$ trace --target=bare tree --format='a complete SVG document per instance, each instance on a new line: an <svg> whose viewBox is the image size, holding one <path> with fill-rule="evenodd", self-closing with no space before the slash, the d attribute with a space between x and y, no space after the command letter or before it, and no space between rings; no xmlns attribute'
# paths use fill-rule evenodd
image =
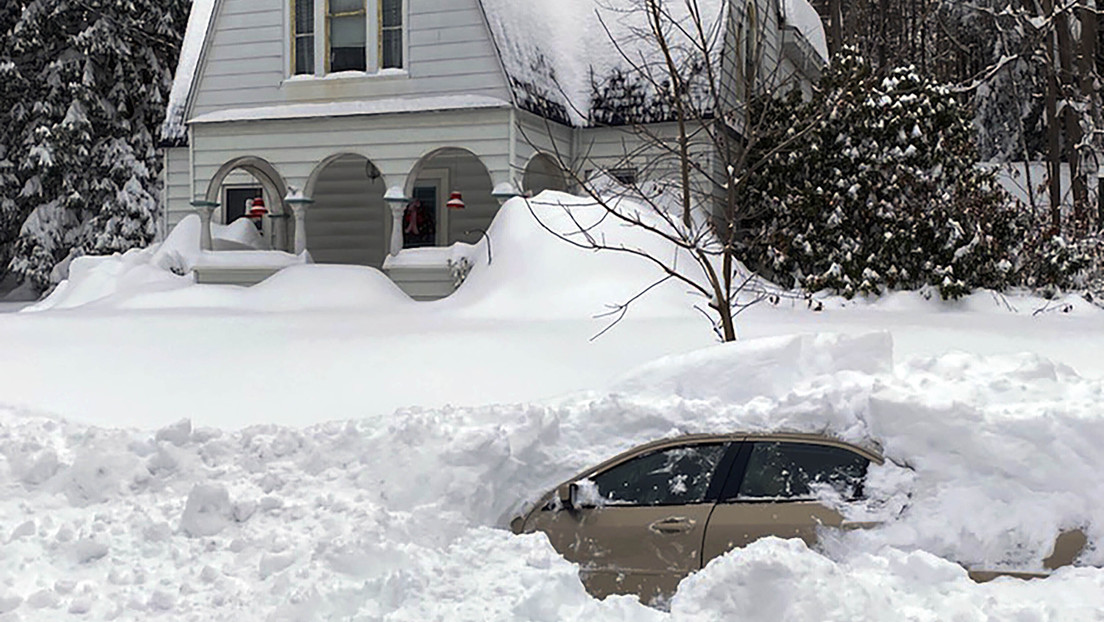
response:
<svg viewBox="0 0 1104 622"><path fill-rule="evenodd" d="M552 226L533 208L533 216L555 236L580 248L634 256L657 267L660 277L628 300L611 306L611 327L624 316L631 304L662 283L675 281L704 301L694 306L710 319L718 337L725 342L738 339L734 318L747 307L766 299L794 296L766 284L740 264L736 255L740 236L746 233L741 223L755 215L752 206L741 203L741 191L750 178L773 157L812 130L817 119L796 119L789 138L768 150L756 149L761 129L767 124L767 108L749 106L751 97L780 95L798 84L773 60L765 67L772 3L750 2L745 9L722 1L720 15L705 14L698 0L633 0L631 9L618 8L619 19L636 19L631 47L605 27L624 69L617 75L618 87L638 89L652 98L651 118L630 118L616 128L624 137L624 151L619 159L595 161L583 147L570 155L566 146L556 146L556 154L575 187L602 209L599 222L581 220L567 209L572 226L566 230ZM608 222L647 232L673 252L658 253L600 235L597 227ZM621 168L642 170L648 181L622 179L625 183L596 183L592 172L604 170L615 174ZM585 115L593 125L602 125L603 111L592 109ZM608 87L601 75L595 79L596 92Z"/></svg>

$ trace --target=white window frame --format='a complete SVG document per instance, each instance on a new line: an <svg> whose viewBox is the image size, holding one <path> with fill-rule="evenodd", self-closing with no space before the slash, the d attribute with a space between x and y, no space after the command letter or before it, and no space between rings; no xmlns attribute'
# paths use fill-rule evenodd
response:
<svg viewBox="0 0 1104 622"><path fill-rule="evenodd" d="M288 0L284 5L286 13L284 23L284 49L286 78L297 81L325 77L331 74L329 67L330 26L329 19L329 0ZM314 2L314 58L315 64L313 74L295 74L295 51L294 9L297 2ZM366 0L366 72L340 72L342 76L347 73L352 74L357 77L375 77L382 71L382 3L378 0ZM408 75L410 62L410 0L402 0L402 66L397 68L388 68L385 77Z"/></svg>

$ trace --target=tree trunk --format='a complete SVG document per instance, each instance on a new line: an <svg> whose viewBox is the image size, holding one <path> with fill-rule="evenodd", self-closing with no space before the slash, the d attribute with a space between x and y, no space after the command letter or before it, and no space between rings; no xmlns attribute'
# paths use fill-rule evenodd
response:
<svg viewBox="0 0 1104 622"><path fill-rule="evenodd" d="M1055 44L1053 32L1046 37L1047 85L1045 97L1045 114L1047 141L1048 182L1052 229L1055 236L1061 233L1061 132L1057 111L1057 104L1059 96L1059 84L1055 64ZM1043 0L1042 7L1045 15L1052 14L1054 5L1053 0Z"/></svg>
<svg viewBox="0 0 1104 622"><path fill-rule="evenodd" d="M1092 127L1098 127L1100 109L1094 88L1096 80L1097 20L1095 0L1080 0L1078 16L1081 24L1080 61L1079 67L1081 96L1088 108L1087 113L1093 121ZM1095 137L1091 137L1087 142L1086 150L1089 155L1080 159L1086 177L1097 174L1098 170L1096 163L1097 143ZM1088 199L1085 205L1086 212L1084 216L1099 226L1101 221L1099 200ZM1092 213L1094 203L1096 207L1096 215Z"/></svg>
<svg viewBox="0 0 1104 622"><path fill-rule="evenodd" d="M1068 163L1073 200L1073 222L1078 225L1084 222L1087 202L1087 184L1080 165L1080 146L1083 134L1078 113L1073 101L1076 90L1074 84L1074 46L1067 12L1060 12L1054 19L1058 52L1061 94L1064 102L1063 111L1063 118L1065 126L1065 155Z"/></svg>
<svg viewBox="0 0 1104 622"><path fill-rule="evenodd" d="M830 56L834 57L844 45L842 26L842 0L829 0L829 21L830 25L829 30L829 50Z"/></svg>

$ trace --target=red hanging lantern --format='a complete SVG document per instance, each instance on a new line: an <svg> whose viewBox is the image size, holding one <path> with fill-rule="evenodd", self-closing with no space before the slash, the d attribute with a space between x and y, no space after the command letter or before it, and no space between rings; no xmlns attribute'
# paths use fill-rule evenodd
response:
<svg viewBox="0 0 1104 622"><path fill-rule="evenodd" d="M447 202L446 205L448 209L457 210L461 210L465 208L465 204L462 198L461 192L454 192L451 193L450 198Z"/></svg>
<svg viewBox="0 0 1104 622"><path fill-rule="evenodd" d="M258 197L253 199L250 207L246 215L252 219L259 219L268 214L268 211L265 205L263 197Z"/></svg>

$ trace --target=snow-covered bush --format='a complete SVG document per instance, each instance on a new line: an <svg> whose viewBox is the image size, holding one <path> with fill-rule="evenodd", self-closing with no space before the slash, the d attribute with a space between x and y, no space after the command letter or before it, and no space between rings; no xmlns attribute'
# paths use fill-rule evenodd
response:
<svg viewBox="0 0 1104 622"><path fill-rule="evenodd" d="M951 91L924 78L910 68L896 70L883 80L875 79L866 61L851 49L835 59L811 101L792 96L757 103L767 123L751 149L766 152L789 141L747 184L745 198L751 214L744 251L750 263L775 278L812 291L828 290L845 296L935 286L944 298L956 298L978 287L1000 290L1013 285L1070 286L1084 265L1078 261L1041 258L1061 241L1052 238L1042 217L1021 206L997 185L993 172L978 169L970 112ZM795 136L794 119L809 118L826 109L810 132Z"/></svg>

